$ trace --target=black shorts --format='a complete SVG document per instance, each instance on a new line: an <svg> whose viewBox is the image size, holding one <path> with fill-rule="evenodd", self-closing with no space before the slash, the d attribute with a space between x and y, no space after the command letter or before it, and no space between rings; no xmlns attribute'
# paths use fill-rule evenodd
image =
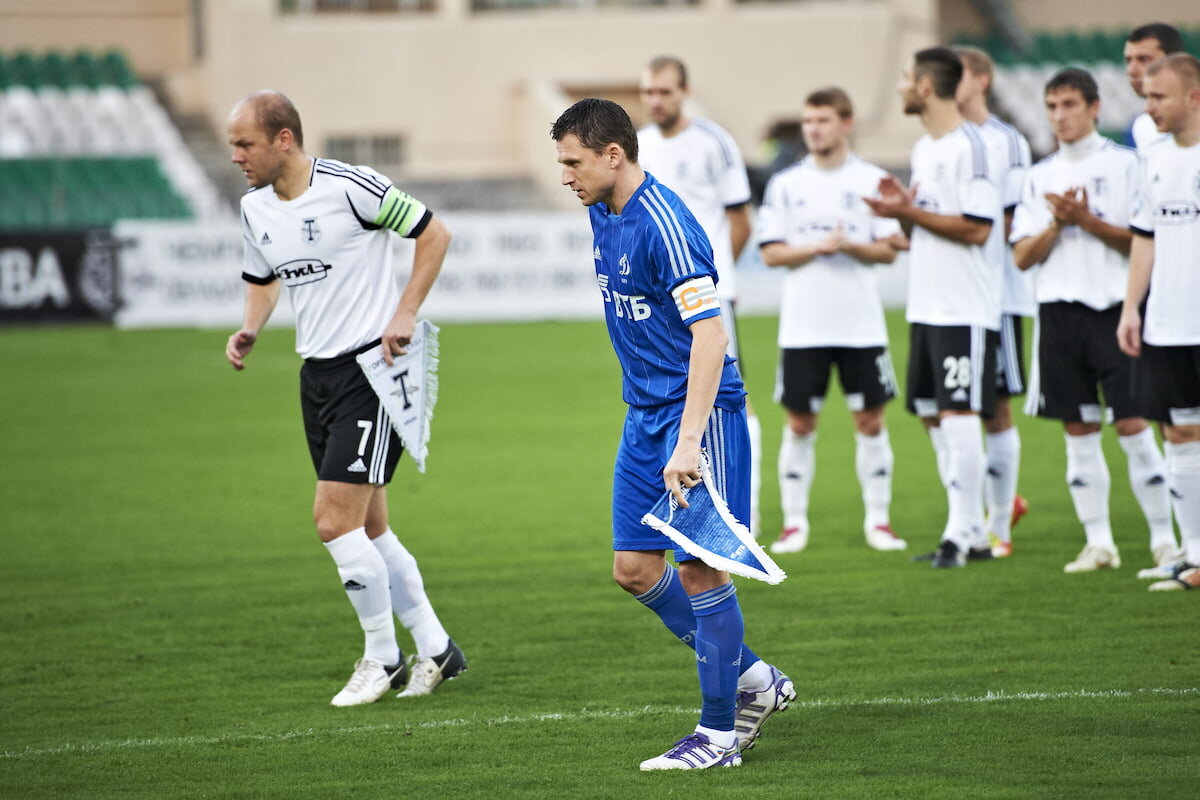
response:
<svg viewBox="0 0 1200 800"><path fill-rule="evenodd" d="M851 412L882 406L897 395L896 379L887 347L813 347L782 349L776 389L776 401L795 413L820 413L828 387L832 367L836 365L840 384Z"/></svg>
<svg viewBox="0 0 1200 800"><path fill-rule="evenodd" d="M1100 312L1078 302L1054 302L1040 304L1036 335L1037 349L1027 413L1068 422L1101 423L1141 416L1140 404L1136 403L1132 378L1132 360L1120 351L1115 335L1121 312L1121 303Z"/></svg>
<svg viewBox="0 0 1200 800"><path fill-rule="evenodd" d="M403 448L387 414L354 356L378 344L374 342L354 352L330 359L310 359L305 361L300 373L301 402L305 431L312 460L319 479L346 483L383 485L390 482Z"/></svg>
<svg viewBox="0 0 1200 800"><path fill-rule="evenodd" d="M996 378L997 396L1002 397L1021 395L1026 392L1026 375L1024 357L1023 319L1020 315L1002 314L996 360Z"/></svg>
<svg viewBox="0 0 1200 800"><path fill-rule="evenodd" d="M1141 356L1134 360L1133 372L1135 389L1143 416L1175 426L1187 426L1200 425L1200 345L1168 346L1154 346L1143 342Z"/></svg>
<svg viewBox="0 0 1200 800"><path fill-rule="evenodd" d="M907 409L920 417L934 417L945 410L972 411L990 417L994 412L996 391L995 362L999 338L998 333L979 326L941 326L912 322L910 329L910 347L907 377Z"/></svg>

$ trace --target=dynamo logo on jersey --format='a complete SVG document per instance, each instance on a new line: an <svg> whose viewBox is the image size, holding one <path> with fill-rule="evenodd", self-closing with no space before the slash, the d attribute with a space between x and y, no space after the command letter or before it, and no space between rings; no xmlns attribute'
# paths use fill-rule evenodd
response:
<svg viewBox="0 0 1200 800"><path fill-rule="evenodd" d="M627 254L622 254L622 255L619 261L619 275L629 275L631 272L631 266Z"/></svg>
<svg viewBox="0 0 1200 800"><path fill-rule="evenodd" d="M332 269L332 265L326 264L318 259L298 259L282 264L275 268L275 275L289 287L295 287L312 283L322 280L327 276L328 271Z"/></svg>

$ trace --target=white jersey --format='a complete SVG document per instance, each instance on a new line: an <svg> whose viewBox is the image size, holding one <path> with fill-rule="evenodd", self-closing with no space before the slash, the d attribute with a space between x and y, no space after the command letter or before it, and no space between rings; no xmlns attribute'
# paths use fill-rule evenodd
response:
<svg viewBox="0 0 1200 800"><path fill-rule="evenodd" d="M1136 234L1151 235L1154 239L1154 256L1143 337L1148 344L1160 346L1200 345L1200 315L1197 311L1197 301L1200 297L1200 192L1200 144L1185 148L1180 147L1172 136L1148 145L1144 154L1143 173L1131 226Z"/></svg>
<svg viewBox="0 0 1200 800"><path fill-rule="evenodd" d="M1143 112L1134 119L1131 128L1131 134L1136 150L1140 155L1144 155L1146 148L1151 144L1164 138L1169 138L1169 134L1159 132L1153 120L1148 113Z"/></svg>
<svg viewBox="0 0 1200 800"><path fill-rule="evenodd" d="M395 188L390 180L371 169L326 159L313 159L308 189L291 201L280 200L271 185L247 192L240 200L245 249L243 279L259 285L282 279L296 314L296 350L303 358L329 358L349 352L380 337L398 307L400 292L392 267L392 245L389 228L411 238L421 234L431 215L423 204Z"/></svg>
<svg viewBox="0 0 1200 800"><path fill-rule="evenodd" d="M1001 196L1002 207L1006 213L1018 205L1026 172L1032 164L1031 150L1027 140L1017 129L994 116L990 116L980 127L993 153L996 180ZM1002 264L1003 282L1001 309L1004 314L1032 316L1038 311L1032 275L1016 268L1011 249L1007 243L1002 219L994 225L985 248L991 258Z"/></svg>
<svg viewBox="0 0 1200 800"><path fill-rule="evenodd" d="M991 330L999 330L1001 314L1000 306L1003 274L998 264L989 263L981 246L960 243L937 235L919 226L914 226L911 238L909 287L907 305L907 319L912 322L943 326L981 326ZM998 188L990 173L988 151L978 126L966 122L937 140L925 134L913 148L911 183L917 188L916 205L938 215L961 216L1003 225L1001 201Z"/></svg>
<svg viewBox="0 0 1200 800"><path fill-rule="evenodd" d="M751 197L746 167L736 143L726 131L711 121L694 117L684 130L671 137L664 137L656 124L639 130L639 163L660 182L670 188L682 199L701 225L710 240L718 273L718 295L723 299L736 299L736 280L730 228L725 209L747 204Z"/></svg>
<svg viewBox="0 0 1200 800"><path fill-rule="evenodd" d="M873 195L885 171L851 154L841 166L831 169L819 168L810 156L770 178L757 221L757 238L760 246L779 241L792 246L812 244L828 237L840 225L848 241L865 244L901 232L898 221L874 216L861 198ZM845 253L818 256L801 267L788 268L783 282L778 339L780 348L887 346L887 334L874 265L865 265Z"/></svg>
<svg viewBox="0 0 1200 800"><path fill-rule="evenodd" d="M1139 159L1134 151L1094 133L1078 142L1060 145L1059 150L1030 169L1021 202L1013 219L1012 243L1040 234L1052 225L1053 216L1045 197L1047 193L1061 194L1071 188L1086 188L1090 211L1105 222L1123 229L1129 226L1133 199L1139 184ZM1028 271L1035 276L1038 303L1079 302L1101 312L1123 301L1128 277L1128 258L1077 226L1071 225L1060 231L1057 240L1043 263Z"/></svg>

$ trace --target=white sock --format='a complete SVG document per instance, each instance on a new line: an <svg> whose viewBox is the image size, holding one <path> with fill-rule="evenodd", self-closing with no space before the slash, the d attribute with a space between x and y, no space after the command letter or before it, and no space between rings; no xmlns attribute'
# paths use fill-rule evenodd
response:
<svg viewBox="0 0 1200 800"><path fill-rule="evenodd" d="M805 531L809 531L808 508L815 464L814 447L817 434L797 435L785 426L778 462L781 502L785 528L799 527Z"/></svg>
<svg viewBox="0 0 1200 800"><path fill-rule="evenodd" d="M1191 564L1200 565L1200 442L1191 442L1180 444L1174 444L1167 442L1166 447L1170 484L1177 493L1176 508L1186 559Z"/></svg>
<svg viewBox="0 0 1200 800"><path fill-rule="evenodd" d="M856 450L855 467L862 491L865 513L864 529L868 531L890 522L890 509L893 465L894 459L886 426L875 437L856 433Z"/></svg>
<svg viewBox="0 0 1200 800"><path fill-rule="evenodd" d="M750 526L753 534L758 535L759 517L759 499L762 477L761 465L762 451L762 433L761 424L756 415L748 415L747 424L749 433L751 466L750 475Z"/></svg>
<svg viewBox="0 0 1200 800"><path fill-rule="evenodd" d="M930 427L928 431L931 443L935 452L936 463L939 479L944 487L948 483L947 473L949 454L946 448L945 437L940 427Z"/></svg>
<svg viewBox="0 0 1200 800"><path fill-rule="evenodd" d="M1013 427L999 433L986 435L986 452L987 460L985 489L988 529L1004 542L1011 541L1012 508L1016 492L1019 472L1021 443L1017 429Z"/></svg>
<svg viewBox="0 0 1200 800"><path fill-rule="evenodd" d="M387 568L382 557L366 535L365 528L359 527L325 544L336 565L348 597L356 612L365 635L364 657L387 667L399 661L399 648L396 640L388 582Z"/></svg>
<svg viewBox="0 0 1200 800"><path fill-rule="evenodd" d="M442 654L448 647L449 637L439 620L426 595L421 574L416 560L406 549L390 528L372 542L386 564L390 581L392 606L398 619L412 635L419 656L428 658Z"/></svg>
<svg viewBox="0 0 1200 800"><path fill-rule="evenodd" d="M1174 548L1178 546L1172 527L1170 489L1166 476L1167 466L1157 444L1153 431L1149 427L1137 434L1117 437L1126 454L1129 478L1131 487L1147 521L1150 532L1150 549L1166 544Z"/></svg>
<svg viewBox="0 0 1200 800"><path fill-rule="evenodd" d="M1066 435L1067 463L1066 478L1077 515L1085 530L1088 545L1105 548L1111 551L1116 551L1109 520L1109 498L1111 479L1101 445L1101 432L1079 436Z"/></svg>
<svg viewBox="0 0 1200 800"><path fill-rule="evenodd" d="M984 470L984 451L979 416L972 415L950 415L942 419L940 425L947 453L947 493L949 513L946 536L963 549L986 546L986 540L982 539L983 507L982 487Z"/></svg>
<svg viewBox="0 0 1200 800"><path fill-rule="evenodd" d="M759 692L765 690L771 683L772 674L770 667L764 660L760 659L739 676L738 683L738 691L748 691Z"/></svg>
<svg viewBox="0 0 1200 800"><path fill-rule="evenodd" d="M714 729L699 725L694 729L696 733L704 734L714 746L726 749L732 748L736 741L736 733L734 730L724 731Z"/></svg>

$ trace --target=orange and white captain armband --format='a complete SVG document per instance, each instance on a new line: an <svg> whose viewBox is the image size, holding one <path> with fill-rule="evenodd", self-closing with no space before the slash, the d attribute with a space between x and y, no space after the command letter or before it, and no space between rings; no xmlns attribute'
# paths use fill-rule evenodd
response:
<svg viewBox="0 0 1200 800"><path fill-rule="evenodd" d="M706 275L693 278L677 286L672 292L676 305L682 320L687 323L693 319L712 310L719 310L719 303L715 284L711 276Z"/></svg>

